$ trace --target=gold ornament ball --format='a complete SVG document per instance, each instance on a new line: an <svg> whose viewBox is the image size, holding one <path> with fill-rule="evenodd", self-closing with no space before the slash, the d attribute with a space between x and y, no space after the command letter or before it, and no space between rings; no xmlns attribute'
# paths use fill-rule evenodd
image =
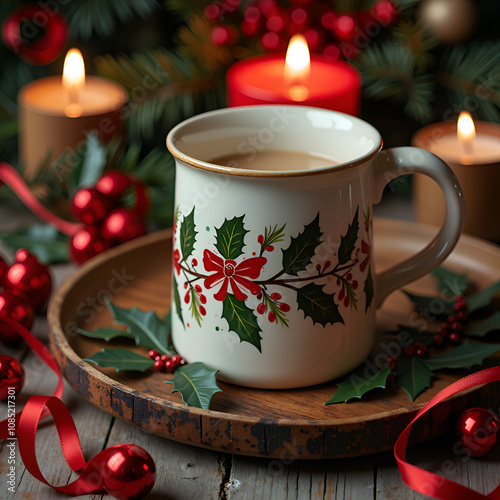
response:
<svg viewBox="0 0 500 500"><path fill-rule="evenodd" d="M436 38L443 43L447 44L451 44L466 40L472 33L476 25L476 10L471 0L422 0L417 11L417 16L429 29Z"/></svg>

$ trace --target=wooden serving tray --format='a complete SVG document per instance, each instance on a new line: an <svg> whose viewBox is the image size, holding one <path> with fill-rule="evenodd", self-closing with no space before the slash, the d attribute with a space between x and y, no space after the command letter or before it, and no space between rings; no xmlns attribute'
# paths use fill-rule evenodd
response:
<svg viewBox="0 0 500 500"><path fill-rule="evenodd" d="M294 390L260 390L219 383L224 392L214 395L210 411L186 406L178 393L171 394L172 385L163 382L172 375L150 371L140 375L101 368L81 360L108 345L103 341L90 339L72 332L75 326L90 329L111 324L111 317L103 303L103 295L109 295L118 306L155 310L162 317L170 308L171 231L161 231L133 241L106 252L84 265L55 292L48 311L51 349L64 375L75 390L93 404L107 412L145 430L180 442L231 453L285 459L315 459L362 455L390 449L403 429L431 397L465 373L449 372L435 378L433 386L412 402L401 389L375 390L355 402L323 406L335 391L335 382ZM386 219L375 219L375 265L380 270L423 248L430 240L436 228ZM471 282L480 289L500 279L500 248L477 238L464 235L445 265L454 272L467 272ZM492 401L500 392L498 384L489 384L447 400L427 414L412 430L412 443L420 442L445 433L453 422L453 416L467 408ZM410 316L416 313L405 295L398 291L389 297L377 314L377 327L380 332L392 330L398 323L410 325ZM427 276L407 288L416 293L436 294L434 278ZM126 340L112 343L112 347L126 347L145 354L147 350ZM497 364L498 359L493 357L492 364Z"/></svg>

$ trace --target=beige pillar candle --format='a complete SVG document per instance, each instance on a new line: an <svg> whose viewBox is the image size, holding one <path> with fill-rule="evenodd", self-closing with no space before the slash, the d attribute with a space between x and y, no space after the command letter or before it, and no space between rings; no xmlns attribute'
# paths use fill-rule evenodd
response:
<svg viewBox="0 0 500 500"><path fill-rule="evenodd" d="M465 226L463 231L500 243L500 125L487 122L477 122L471 126L470 115L464 119L462 115L464 132L460 135L456 122L444 122L432 124L418 131L412 139L412 145L428 150L446 161L454 172L463 190L465 206ZM444 197L433 181L417 174L414 178L413 191L415 216L418 221L431 224L440 225L444 219L445 209Z"/></svg>
<svg viewBox="0 0 500 500"><path fill-rule="evenodd" d="M127 94L121 86L108 80L93 76L85 77L83 59L77 50L71 49L65 62L65 77L57 76L49 77L33 81L22 88L18 96L19 120L19 159L25 166L25 177L29 180L35 176L42 163L48 159L50 163L64 152L74 152L85 140L86 134L92 130L97 130L103 142L107 142L116 134L122 132L121 111L127 99Z"/></svg>

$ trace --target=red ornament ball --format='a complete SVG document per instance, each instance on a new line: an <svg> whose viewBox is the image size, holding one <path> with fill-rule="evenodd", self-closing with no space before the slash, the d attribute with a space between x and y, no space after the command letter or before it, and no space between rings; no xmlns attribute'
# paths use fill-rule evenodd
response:
<svg viewBox="0 0 500 500"><path fill-rule="evenodd" d="M144 235L146 232L146 228L144 218L135 210L124 207L120 207L112 211L104 221L102 231L104 238L110 241L123 242Z"/></svg>
<svg viewBox="0 0 500 500"><path fill-rule="evenodd" d="M46 303L50 296L52 289L52 280L49 267L39 261L35 256L30 254L26 249L21 249L16 252L16 262L9 267L4 275L3 286L26 297L33 308L35 309Z"/></svg>
<svg viewBox="0 0 500 500"><path fill-rule="evenodd" d="M18 322L29 330L33 323L35 317L33 308L25 297L10 290L3 290L0 294L0 315L4 315ZM2 322L0 317L0 342L7 344L14 344L19 342L21 338L13 327Z"/></svg>
<svg viewBox="0 0 500 500"><path fill-rule="evenodd" d="M472 408L462 413L457 421L456 430L460 441L472 457L481 457L489 453L497 446L498 440L498 433L500 426L500 422L497 416L492 412L483 408Z"/></svg>
<svg viewBox="0 0 500 500"><path fill-rule="evenodd" d="M11 356L0 356L0 401L7 401L9 396L14 396L20 391L24 383L25 373L23 368L20 362Z"/></svg>
<svg viewBox="0 0 500 500"><path fill-rule="evenodd" d="M111 247L112 243L103 237L99 228L95 226L85 226L85 227L76 232L72 238L69 246L71 255L73 259L77 264L81 264L103 251Z"/></svg>
<svg viewBox="0 0 500 500"><path fill-rule="evenodd" d="M109 213L113 206L113 200L109 197L94 188L84 188L77 191L73 197L71 203L71 210L76 219L88 225L102 221Z"/></svg>
<svg viewBox="0 0 500 500"><path fill-rule="evenodd" d="M109 454L103 464L102 475L105 489L108 493L116 498L126 500L140 499L147 495L153 487L156 479L156 469L154 461L148 453L142 448L136 445L130 444L121 444L109 448Z"/></svg>
<svg viewBox="0 0 500 500"><path fill-rule="evenodd" d="M32 4L20 7L13 11L5 20L2 26L2 39L7 47L28 63L35 65L45 65L54 61L60 56L66 45L69 31L66 19L56 10L47 5L37 4Z"/></svg>

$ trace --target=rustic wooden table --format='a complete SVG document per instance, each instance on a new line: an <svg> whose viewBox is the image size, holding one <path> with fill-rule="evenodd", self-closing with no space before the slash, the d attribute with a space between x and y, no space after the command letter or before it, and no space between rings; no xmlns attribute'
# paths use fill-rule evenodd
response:
<svg viewBox="0 0 500 500"><path fill-rule="evenodd" d="M155 461L157 469L156 485L148 498L155 499L278 499L302 499L315 498L338 499L421 499L425 496L412 492L402 481L392 452L348 459L304 461L287 457L283 459L262 459L226 454L184 445L146 433L99 410L77 395L66 382L63 399L74 418L86 458L90 458L104 448L118 443L135 443L148 450ZM500 449L483 459L476 460L452 453L454 440L450 437L415 446L408 453L410 461L484 493L488 492L498 485L500 474ZM7 491L7 461L9 453L4 442L0 442L0 499L59 499L65 496L36 481L25 468L16 450L16 493ZM49 423L42 426L37 435L37 456L43 472L49 483L63 485L77 477L67 466L63 459L55 427ZM22 362L26 372L26 383L16 402L18 410L33 394L52 394L57 378L26 347L10 348L0 345L0 353L14 356ZM0 232L5 232L33 220L17 208L0 207ZM60 265L53 268L56 284L75 271L73 265ZM39 317L33 331L43 342L48 342L47 324ZM6 417L6 406L0 403L0 420ZM498 406L499 402L491 401L488 406ZM94 495L80 498L98 498Z"/></svg>

